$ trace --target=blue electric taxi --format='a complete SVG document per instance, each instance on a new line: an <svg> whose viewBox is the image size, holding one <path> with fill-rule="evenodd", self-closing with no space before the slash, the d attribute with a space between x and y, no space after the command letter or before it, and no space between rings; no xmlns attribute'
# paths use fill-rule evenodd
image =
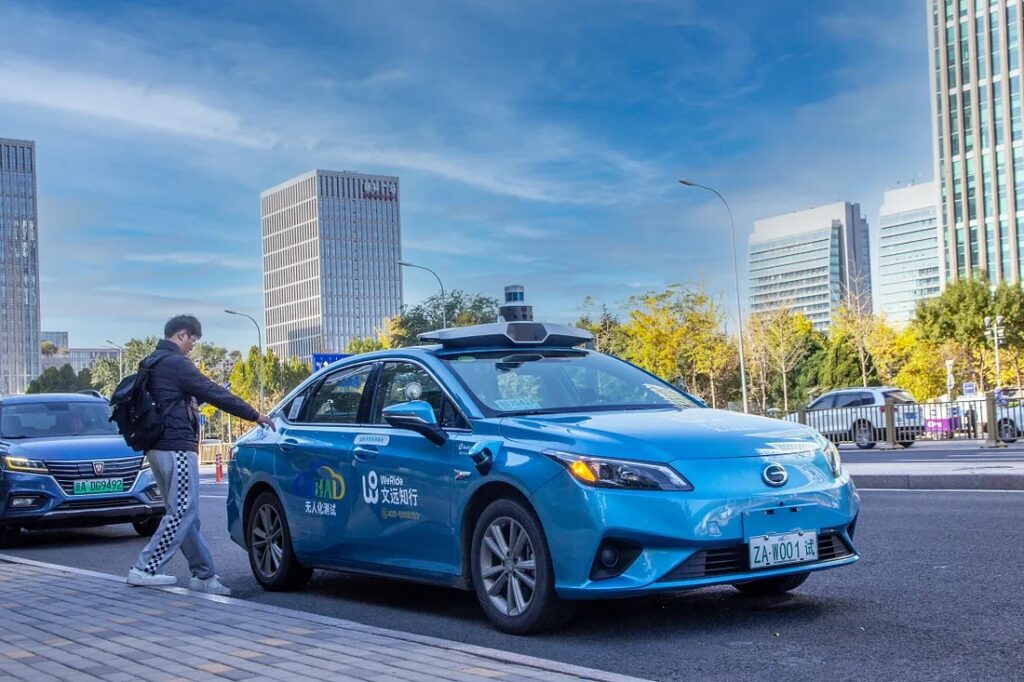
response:
<svg viewBox="0 0 1024 682"><path fill-rule="evenodd" d="M256 427L237 444L230 469L227 508L230 536L248 551L253 575L269 591L302 587L314 567L372 574L474 590L485 613L499 629L520 634L555 627L568 618L574 602L729 584L748 594L778 594L797 588L812 572L851 564L860 558L852 541L860 500L833 444L807 426L708 408L679 389L626 362L582 347L593 337L580 329L538 322L502 322L422 334L426 346L382 351L346 358L318 372L289 394L272 413L278 431Z"/></svg>
<svg viewBox="0 0 1024 682"><path fill-rule="evenodd" d="M131 522L140 535L153 535L166 508L153 476L142 455L131 450L109 420L110 406L105 398L83 394L46 394L7 396L0 399L0 547L16 545L22 529L81 527Z"/></svg>

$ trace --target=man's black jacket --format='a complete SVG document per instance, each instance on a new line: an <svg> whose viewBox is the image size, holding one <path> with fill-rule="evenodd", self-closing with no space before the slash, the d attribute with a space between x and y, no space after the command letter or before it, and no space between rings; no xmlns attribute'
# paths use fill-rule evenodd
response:
<svg viewBox="0 0 1024 682"><path fill-rule="evenodd" d="M203 375L191 360L171 340L160 340L151 358L162 358L152 371L149 382L149 390L160 411L167 410L163 435L150 449L161 450L198 452L199 434L198 403L208 403L236 417L255 422L259 416L258 412L244 401Z"/></svg>

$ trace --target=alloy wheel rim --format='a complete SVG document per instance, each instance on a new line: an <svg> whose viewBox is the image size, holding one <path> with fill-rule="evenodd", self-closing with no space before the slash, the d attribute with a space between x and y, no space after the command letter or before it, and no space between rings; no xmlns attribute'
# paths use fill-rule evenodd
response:
<svg viewBox="0 0 1024 682"><path fill-rule="evenodd" d="M251 543L254 562L261 575L266 578L273 578L279 571L283 558L283 525L278 511L271 505L265 504L256 511L253 522Z"/></svg>
<svg viewBox="0 0 1024 682"><path fill-rule="evenodd" d="M1001 431L1000 435L1002 439L1012 438L1016 437L1016 430L1012 423L1007 421L1004 421L1001 426Z"/></svg>
<svg viewBox="0 0 1024 682"><path fill-rule="evenodd" d="M520 523L508 516L493 520L485 532L481 546L479 560L483 585L492 605L505 615L512 617L522 615L532 603L536 587L536 560L532 543L526 531Z"/></svg>
<svg viewBox="0 0 1024 682"><path fill-rule="evenodd" d="M859 444L865 444L870 441L869 426L862 424L856 427L856 442Z"/></svg>

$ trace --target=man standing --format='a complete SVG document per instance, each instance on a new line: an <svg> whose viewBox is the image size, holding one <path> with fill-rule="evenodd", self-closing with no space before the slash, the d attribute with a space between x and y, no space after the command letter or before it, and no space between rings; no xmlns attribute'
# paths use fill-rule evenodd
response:
<svg viewBox="0 0 1024 682"><path fill-rule="evenodd" d="M164 327L164 338L147 360L154 364L150 372L148 389L163 419L163 434L145 453L165 502L167 510L156 531L128 573L127 584L139 586L174 585L176 577L156 572L180 549L188 561L191 573L189 589L227 596L231 591L221 583L214 571L212 556L200 531L198 454L199 448L199 426L198 401L210 404L234 416L275 429L272 420L202 374L187 356L202 334L201 324L194 316L184 315L171 318Z"/></svg>

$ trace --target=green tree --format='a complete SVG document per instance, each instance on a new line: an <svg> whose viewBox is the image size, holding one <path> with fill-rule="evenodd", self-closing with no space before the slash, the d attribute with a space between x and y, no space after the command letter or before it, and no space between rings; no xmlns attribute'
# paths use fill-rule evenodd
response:
<svg viewBox="0 0 1024 682"><path fill-rule="evenodd" d="M769 357L780 379L782 392L783 411L789 411L789 386L792 380L792 376L801 361L807 356L814 338L814 330L809 320L800 312L795 312L788 307L759 314L764 316L765 343Z"/></svg>
<svg viewBox="0 0 1024 682"><path fill-rule="evenodd" d="M30 381L25 393L33 394L48 393L67 393L79 390L78 378L70 364L66 364L59 368L46 368L38 378Z"/></svg>
<svg viewBox="0 0 1024 682"><path fill-rule="evenodd" d="M40 345L40 350L42 355L47 357L51 357L55 355L60 351L57 345L50 341L42 341Z"/></svg>
<svg viewBox="0 0 1024 682"><path fill-rule="evenodd" d="M110 396L120 381L121 364L116 356L115 358L105 358L95 363L92 369L92 377L93 387L104 395ZM156 348L158 338L150 336L143 339L132 339L124 344L123 361L124 375L127 376L135 373L140 362Z"/></svg>
<svg viewBox="0 0 1024 682"><path fill-rule="evenodd" d="M629 340L625 353L626 359L667 381L675 382L681 378L680 363L686 338L686 327L675 298L676 292L671 289L658 293L653 292L631 299L632 303L640 306L629 311L629 319L624 328Z"/></svg>
<svg viewBox="0 0 1024 682"><path fill-rule="evenodd" d="M592 298L588 297L583 302L584 314L575 322L576 327L589 331L594 335L594 347L598 352L621 357L625 352L629 342L628 336L623 324L608 309L606 305L602 304L600 313L595 319L591 313L594 303Z"/></svg>
<svg viewBox="0 0 1024 682"><path fill-rule="evenodd" d="M917 308L914 323L922 340L939 347L951 339L956 342L965 355L968 371L979 384L980 390L985 390L984 359L986 344L984 318L993 314L993 299L986 276L981 274L968 279L962 279L948 285L939 297L921 302Z"/></svg>
<svg viewBox="0 0 1024 682"><path fill-rule="evenodd" d="M417 335L442 328L442 300L439 293L414 306L405 308L395 321L395 333L392 347L404 347L420 344ZM497 299L479 294L468 294L461 290L447 291L444 300L445 316L449 327L466 326L496 322L499 303Z"/></svg>

